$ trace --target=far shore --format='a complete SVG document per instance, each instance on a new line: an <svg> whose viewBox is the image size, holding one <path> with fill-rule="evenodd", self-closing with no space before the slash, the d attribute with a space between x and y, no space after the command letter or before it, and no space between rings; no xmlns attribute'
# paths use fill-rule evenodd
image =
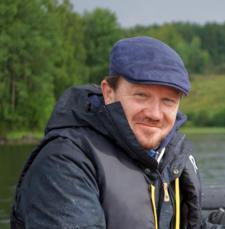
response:
<svg viewBox="0 0 225 229"><path fill-rule="evenodd" d="M0 134L0 145L20 145L31 144L35 145L36 144L40 141L44 134L43 132L37 131L12 131L2 136Z"/></svg>
<svg viewBox="0 0 225 229"><path fill-rule="evenodd" d="M40 141L44 134L43 132L39 131L13 131L8 133L3 136L0 135L0 145L14 145L31 144L35 145L36 144ZM180 130L184 133L188 135L199 134L225 134L225 127L184 127Z"/></svg>
<svg viewBox="0 0 225 229"><path fill-rule="evenodd" d="M185 127L181 128L181 131L186 134L225 134L225 127Z"/></svg>

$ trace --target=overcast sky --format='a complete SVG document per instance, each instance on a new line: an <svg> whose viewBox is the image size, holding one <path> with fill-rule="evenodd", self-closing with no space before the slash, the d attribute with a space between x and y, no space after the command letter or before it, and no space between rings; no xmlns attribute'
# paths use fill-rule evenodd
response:
<svg viewBox="0 0 225 229"><path fill-rule="evenodd" d="M143 25L149 25L154 23L161 24L167 22L182 21L186 21L200 23L202 24L208 22L216 22L221 23L225 22L225 0L71 0L74 6L74 10L80 13L82 13L86 10L90 11L97 7L107 8L116 13L119 22L121 26L126 27L134 26L138 24Z"/></svg>

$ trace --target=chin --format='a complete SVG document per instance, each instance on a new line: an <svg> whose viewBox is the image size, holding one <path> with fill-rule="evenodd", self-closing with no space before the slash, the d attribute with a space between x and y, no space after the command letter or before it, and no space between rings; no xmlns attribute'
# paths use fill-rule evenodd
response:
<svg viewBox="0 0 225 229"><path fill-rule="evenodd" d="M139 140L139 142L143 147L143 148L147 150L156 148L157 147L158 147L161 141L153 141L149 142L146 138L146 140Z"/></svg>
<svg viewBox="0 0 225 229"><path fill-rule="evenodd" d="M162 136L157 134L158 135L150 134L149 133L148 137L141 135L143 136L139 135L139 137L137 134L137 138L140 144L146 149L152 149L158 147L162 139Z"/></svg>

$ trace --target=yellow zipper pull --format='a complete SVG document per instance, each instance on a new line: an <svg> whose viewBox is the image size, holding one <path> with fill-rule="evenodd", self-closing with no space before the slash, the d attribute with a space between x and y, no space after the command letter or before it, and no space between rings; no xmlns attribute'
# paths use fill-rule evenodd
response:
<svg viewBox="0 0 225 229"><path fill-rule="evenodd" d="M164 194L164 200L165 202L169 202L170 200L170 198L168 190L168 185L165 181L163 184Z"/></svg>

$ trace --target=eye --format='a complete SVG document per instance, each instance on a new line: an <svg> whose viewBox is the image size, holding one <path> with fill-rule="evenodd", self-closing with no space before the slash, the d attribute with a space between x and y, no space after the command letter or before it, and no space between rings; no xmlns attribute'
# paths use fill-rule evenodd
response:
<svg viewBox="0 0 225 229"><path fill-rule="evenodd" d="M138 93L134 93L134 96L138 98L146 98L147 96L145 93L141 92L136 92Z"/></svg>
<svg viewBox="0 0 225 229"><path fill-rule="evenodd" d="M176 101L175 99L167 98L163 98L163 103L168 106L172 106L178 103Z"/></svg>

